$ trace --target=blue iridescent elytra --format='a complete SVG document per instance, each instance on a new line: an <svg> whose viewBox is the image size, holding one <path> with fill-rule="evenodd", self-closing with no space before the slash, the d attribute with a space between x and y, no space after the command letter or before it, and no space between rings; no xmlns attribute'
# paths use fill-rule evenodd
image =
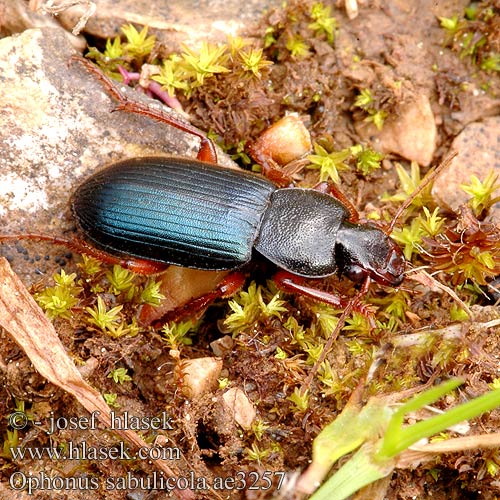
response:
<svg viewBox="0 0 500 500"><path fill-rule="evenodd" d="M250 260L253 244L259 232L262 217L270 202L270 198L276 187L265 179L258 176L184 158L166 157L130 159L117 163L97 173L85 181L76 191L72 200L73 213L82 231L95 246L110 253L126 255L199 269L229 269L237 267Z"/></svg>

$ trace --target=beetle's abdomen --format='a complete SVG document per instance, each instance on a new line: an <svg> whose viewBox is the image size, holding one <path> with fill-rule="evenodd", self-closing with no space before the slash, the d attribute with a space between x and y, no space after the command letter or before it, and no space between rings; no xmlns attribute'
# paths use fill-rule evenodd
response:
<svg viewBox="0 0 500 500"><path fill-rule="evenodd" d="M261 177L244 172L240 172L189 159L188 158L138 158L123 161L104 169L88 179L77 189L72 200L72 208L78 224L86 237L97 247L114 254L121 254L188 267L203 269L228 269L237 267L250 260L253 245L260 227L262 217L275 186Z"/></svg>
<svg viewBox="0 0 500 500"><path fill-rule="evenodd" d="M336 271L335 248L338 230L343 221L349 216L348 210L337 200L330 196L311 189L303 189L294 188L277 190L272 194L270 207L264 217L259 235L255 247L257 251L280 267L300 276L311 277L321 277L331 275Z"/></svg>

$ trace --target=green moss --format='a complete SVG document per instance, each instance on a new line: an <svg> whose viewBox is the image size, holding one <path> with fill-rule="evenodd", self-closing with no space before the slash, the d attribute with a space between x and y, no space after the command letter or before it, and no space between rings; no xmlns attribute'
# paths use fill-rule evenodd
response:
<svg viewBox="0 0 500 500"><path fill-rule="evenodd" d="M126 368L120 367L122 368L117 368L113 370L108 374L108 378L111 378L117 384L122 384L125 382L131 381L133 379L128 375L128 371Z"/></svg>
<svg viewBox="0 0 500 500"><path fill-rule="evenodd" d="M232 299L228 303L231 313L224 319L224 326L230 333L237 334L261 318L267 318L273 316L281 318L281 313L286 312L285 302L279 298L278 292L272 296L268 290L252 281L246 291L241 291Z"/></svg>
<svg viewBox="0 0 500 500"><path fill-rule="evenodd" d="M339 173L340 172L349 168L345 161L350 157L351 152L348 148L340 151L328 151L322 146L316 143L314 145L314 150L315 154L307 156L307 160L312 164L308 168L318 168L320 171L320 181L332 180L333 182L338 184L340 182Z"/></svg>
<svg viewBox="0 0 500 500"><path fill-rule="evenodd" d="M492 206L500 200L500 196L493 197L493 193L500 188L500 183L498 183L498 174L495 174L493 170L490 170L483 183L474 175L470 175L470 184L461 184L460 188L472 197L471 198L468 203L478 218L492 207Z"/></svg>
<svg viewBox="0 0 500 500"><path fill-rule="evenodd" d="M312 5L310 15L314 22L309 24L309 28L314 32L316 36L325 36L329 44L333 44L335 36L335 32L338 26L336 19L331 14L331 6L324 6L322 2L317 2Z"/></svg>
<svg viewBox="0 0 500 500"><path fill-rule="evenodd" d="M491 1L486 1L479 3L475 3L464 9L463 13L439 18L441 26L445 32L444 44L458 53L461 59L465 59L485 72L500 72L500 55L498 51L498 35L495 20L498 16L498 5Z"/></svg>
<svg viewBox="0 0 500 500"><path fill-rule="evenodd" d="M60 272L52 277L56 284L54 287L49 287L39 293L35 293L35 298L40 306L42 307L50 319L54 319L58 317L70 320L72 309L79 304L79 297L83 289L75 281L78 276L74 273L67 275L63 269Z"/></svg>
<svg viewBox="0 0 500 500"><path fill-rule="evenodd" d="M182 346L192 345L191 335L195 334L199 327L200 323L189 320L188 321L176 323L171 323L164 325L161 331L162 338L170 349L178 350Z"/></svg>
<svg viewBox="0 0 500 500"><path fill-rule="evenodd" d="M382 130L384 122L388 115L388 112L382 109L379 109L378 106L373 97L370 89L361 89L360 92L356 98L354 103L354 107L358 107L366 112L368 116L363 121L371 122L375 125L378 130Z"/></svg>
<svg viewBox="0 0 500 500"><path fill-rule="evenodd" d="M309 399L310 395L308 390L302 393L299 388L295 388L292 394L286 398L293 404L294 411L302 413L308 409L309 405Z"/></svg>

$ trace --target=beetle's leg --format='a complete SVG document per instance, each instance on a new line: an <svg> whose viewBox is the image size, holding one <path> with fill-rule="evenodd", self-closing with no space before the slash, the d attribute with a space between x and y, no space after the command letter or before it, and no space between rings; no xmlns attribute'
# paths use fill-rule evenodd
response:
<svg viewBox="0 0 500 500"><path fill-rule="evenodd" d="M247 145L247 149L254 160L262 166L262 173L280 187L289 186L292 182L291 177L296 171L287 169L292 163L297 162L305 157L312 149L310 134L299 116L295 114L291 114L283 117L261 133L259 137L251 144ZM283 167L285 171L281 170Z"/></svg>
<svg viewBox="0 0 500 500"><path fill-rule="evenodd" d="M296 293L327 304L337 307L345 307L346 302L338 296L303 284L305 279L283 270L279 270L273 277L273 279L279 288L290 293Z"/></svg>
<svg viewBox="0 0 500 500"><path fill-rule="evenodd" d="M328 292L320 290L303 284L305 278L300 277L286 271L280 270L272 277L279 288L290 293L297 293L312 299L335 307L344 309L349 304L350 300ZM353 307L356 311L369 318L373 315L369 305L359 302ZM360 292L360 296L365 295L368 291L370 281L368 277L363 283Z"/></svg>
<svg viewBox="0 0 500 500"><path fill-rule="evenodd" d="M233 271L221 280L217 286L212 291L190 300L184 304L169 311L159 318L154 320L150 324L155 328L160 328L167 323L171 321L177 322L188 317L193 318L200 316L205 309L213 302L218 299L232 296L244 285L246 278L245 274L238 271ZM144 323L144 317L141 313L140 319Z"/></svg>
<svg viewBox="0 0 500 500"><path fill-rule="evenodd" d="M70 241L69 249L78 253L83 253L91 256L107 264L116 264L135 273L143 275L153 275L163 272L168 266L168 264L134 257L123 257L112 255L94 247L83 240L75 238L76 239Z"/></svg>
<svg viewBox="0 0 500 500"><path fill-rule="evenodd" d="M329 194L341 202L349 212L350 216L348 222L355 223L359 222L359 214L356 208L343 192L332 183L324 181L317 184L317 185L312 188L325 194Z"/></svg>
<svg viewBox="0 0 500 500"><path fill-rule="evenodd" d="M82 239L76 238L69 239L33 233L10 235L0 235L0 241L16 241L20 240L45 241L49 242L53 244L63 246L74 252L89 255L107 264L117 264L136 273L146 275L157 274L165 270L168 265L164 263L157 262L131 257L126 257L115 256L94 247Z"/></svg>
<svg viewBox="0 0 500 500"><path fill-rule="evenodd" d="M71 60L76 61L83 65L87 70L95 75L101 82L109 94L118 101L118 110L122 110L146 116L174 127L180 130L193 135L200 139L200 148L197 157L200 161L204 161L217 164L217 154L213 142L209 139L199 130L189 123L182 120L172 113L168 113L161 109L152 107L137 101L133 101L129 98L96 66L88 60L78 56L73 56Z"/></svg>
<svg viewBox="0 0 500 500"><path fill-rule="evenodd" d="M278 186L283 187L288 186L293 183L291 177L279 169L279 168L275 161L271 158L267 152L260 148L256 142L255 144L250 144L247 148L252 158L254 159L256 163L260 165L262 170L261 173L272 182Z"/></svg>

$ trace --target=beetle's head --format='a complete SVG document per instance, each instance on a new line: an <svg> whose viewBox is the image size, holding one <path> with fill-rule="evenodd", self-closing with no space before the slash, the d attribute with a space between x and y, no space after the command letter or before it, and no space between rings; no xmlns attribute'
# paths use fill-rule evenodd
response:
<svg viewBox="0 0 500 500"><path fill-rule="evenodd" d="M338 230L336 248L336 261L341 272L353 281L358 283L362 282L368 277L380 284L391 286L398 286L403 281L406 262L400 247L381 230L372 226L344 223Z"/></svg>

